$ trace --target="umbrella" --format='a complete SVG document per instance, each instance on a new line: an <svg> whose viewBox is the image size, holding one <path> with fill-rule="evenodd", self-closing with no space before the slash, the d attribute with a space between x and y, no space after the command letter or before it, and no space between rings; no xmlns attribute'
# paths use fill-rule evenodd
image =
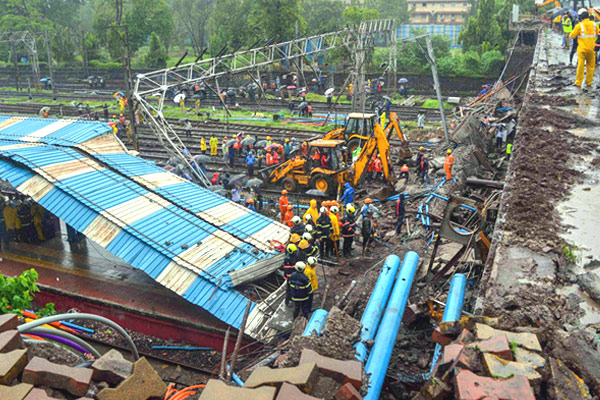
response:
<svg viewBox="0 0 600 400"><path fill-rule="evenodd" d="M333 95L333 94L335 90L334 88L330 88L326 90L324 94L327 96Z"/></svg>
<svg viewBox="0 0 600 400"><path fill-rule="evenodd" d="M315 189L311 189L307 191L306 194L314 196L322 197L326 197L326 194L323 192L319 190Z"/></svg>
<svg viewBox="0 0 600 400"><path fill-rule="evenodd" d="M253 145L256 141L256 139L252 137L245 137L241 142L242 145L247 146Z"/></svg>
<svg viewBox="0 0 600 400"><path fill-rule="evenodd" d="M263 185L263 181L259 179L255 178L247 181L245 186L250 187Z"/></svg>
<svg viewBox="0 0 600 400"><path fill-rule="evenodd" d="M382 98L385 100L387 100L391 103L394 101L388 96L383 96Z"/></svg>
<svg viewBox="0 0 600 400"><path fill-rule="evenodd" d="M554 9L550 10L552 17L553 18L557 17L558 15L562 15L568 12L568 8L563 8L555 7Z"/></svg>
<svg viewBox="0 0 600 400"><path fill-rule="evenodd" d="M302 109L308 107L308 103L306 101L304 101L302 102L298 105L299 110L300 109Z"/></svg>
<svg viewBox="0 0 600 400"><path fill-rule="evenodd" d="M40 109L38 114L41 116L42 116L44 111L48 112L49 114L50 110L50 107L46 106Z"/></svg>
<svg viewBox="0 0 600 400"><path fill-rule="evenodd" d="M241 185L247 178L245 174L235 174L237 175L233 175L229 180L229 185L233 186L237 185Z"/></svg>
<svg viewBox="0 0 600 400"><path fill-rule="evenodd" d="M281 144L274 143L270 145L265 147L265 150L275 149L281 151L282 151L283 147Z"/></svg>
<svg viewBox="0 0 600 400"><path fill-rule="evenodd" d="M225 146L227 148L231 146L237 142L237 139L232 139L228 141Z"/></svg>
<svg viewBox="0 0 600 400"><path fill-rule="evenodd" d="M402 84L403 83L408 83L408 80L405 78L400 78L398 81L398 83Z"/></svg>
<svg viewBox="0 0 600 400"><path fill-rule="evenodd" d="M291 90L296 89L296 86L292 85L290 85L286 87L288 88L286 89Z"/></svg>
<svg viewBox="0 0 600 400"><path fill-rule="evenodd" d="M120 97L125 97L124 93L122 92L115 92L117 93L113 93L115 94L113 95L115 99L118 99Z"/></svg>
<svg viewBox="0 0 600 400"><path fill-rule="evenodd" d="M48 81L48 78L41 78L40 81L41 82L43 83Z"/></svg>
<svg viewBox="0 0 600 400"><path fill-rule="evenodd" d="M255 143L254 147L258 148L265 147L267 142L266 140L260 140Z"/></svg>
<svg viewBox="0 0 600 400"><path fill-rule="evenodd" d="M213 185L215 186L210 186L208 189L214 193L222 196L226 196L227 194L227 190L225 189L220 185Z"/></svg>
<svg viewBox="0 0 600 400"><path fill-rule="evenodd" d="M192 158L196 163L201 164L207 163L210 161L210 157L206 155L202 154L200 154L192 157Z"/></svg>
<svg viewBox="0 0 600 400"><path fill-rule="evenodd" d="M186 97L184 93L178 93L173 99L173 100L175 103L179 103L181 100L185 100L185 96Z"/></svg>

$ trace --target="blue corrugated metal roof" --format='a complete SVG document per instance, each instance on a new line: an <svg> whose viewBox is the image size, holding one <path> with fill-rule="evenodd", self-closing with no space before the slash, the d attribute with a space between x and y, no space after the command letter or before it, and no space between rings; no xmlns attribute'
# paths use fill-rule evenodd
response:
<svg viewBox="0 0 600 400"><path fill-rule="evenodd" d="M242 269L275 254L268 240L286 237L288 230L279 223L239 206L207 190L164 171L152 163L126 153L102 153L102 148L95 153L91 140L103 135L109 141L117 143L106 124L63 120L9 118L0 116L0 178L7 180L24 194L33 196L36 201L70 225L135 267L141 269L160 283L234 327L239 327L247 299L232 288L228 272ZM89 155L75 149L79 144Z"/></svg>

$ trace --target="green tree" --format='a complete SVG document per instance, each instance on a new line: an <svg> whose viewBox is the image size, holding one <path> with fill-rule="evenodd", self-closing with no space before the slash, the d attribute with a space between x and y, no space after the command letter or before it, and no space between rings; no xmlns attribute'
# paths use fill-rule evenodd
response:
<svg viewBox="0 0 600 400"><path fill-rule="evenodd" d="M208 22L208 29L210 36L209 50L212 55L216 55L225 45L229 51L236 49L247 43L247 25L249 0L220 0L213 5Z"/></svg>
<svg viewBox="0 0 600 400"><path fill-rule="evenodd" d="M124 20L128 28L130 46L133 51L144 45L147 41L152 32L156 32L168 49L174 30L174 24L171 9L164 0L132 0L130 9L126 12Z"/></svg>
<svg viewBox="0 0 600 400"><path fill-rule="evenodd" d="M379 11L375 9L365 8L354 5L346 8L343 12L343 18L348 24L355 25L359 23L364 20L379 19L380 15Z"/></svg>
<svg viewBox="0 0 600 400"><path fill-rule="evenodd" d="M175 25L181 36L189 41L197 55L199 55L207 42L206 33L207 23L210 16L210 11L213 4L213 0L174 0L172 3L173 12L175 19Z"/></svg>
<svg viewBox="0 0 600 400"><path fill-rule="evenodd" d="M406 0L396 0L392 1L388 0L367 0L365 3L365 7L378 10L380 15L384 18L391 18L395 19L397 24L401 24L408 23L410 19L410 14L408 10L408 5Z"/></svg>
<svg viewBox="0 0 600 400"><path fill-rule="evenodd" d="M459 37L459 42L463 45L463 49L467 50L474 49L481 53L481 47L486 42L488 47L495 48L504 49L506 45L502 30L496 18L495 14L496 10L495 5L495 0L480 0L476 16L469 17L466 24Z"/></svg>
<svg viewBox="0 0 600 400"><path fill-rule="evenodd" d="M85 35L85 47L86 55L88 60L96 60L100 59L100 54L101 42L100 38L93 33L87 32ZM82 47L82 53L84 50Z"/></svg>
<svg viewBox="0 0 600 400"><path fill-rule="evenodd" d="M150 37L150 41L149 50L144 59L146 66L150 68L157 68L155 69L165 68L167 63L167 52L158 35L154 32L152 32Z"/></svg>
<svg viewBox="0 0 600 400"><path fill-rule="evenodd" d="M345 7L341 0L307 0L302 2L302 15L304 16L306 23L306 32L310 35L335 31L341 29L344 24L344 20L342 16Z"/></svg>
<svg viewBox="0 0 600 400"><path fill-rule="evenodd" d="M300 33L304 31L305 27L305 22L301 14L300 4L300 0L254 0L251 2L250 13L248 19L248 30L254 40L267 39L274 39L277 41L283 41L290 40L296 36L296 32Z"/></svg>

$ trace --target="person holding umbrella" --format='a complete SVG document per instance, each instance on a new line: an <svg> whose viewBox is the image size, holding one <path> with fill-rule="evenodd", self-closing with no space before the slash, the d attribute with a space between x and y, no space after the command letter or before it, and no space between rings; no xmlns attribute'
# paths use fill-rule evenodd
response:
<svg viewBox="0 0 600 400"><path fill-rule="evenodd" d="M246 158L246 162L249 179L254 177L254 166L256 162L256 158L254 155L252 150L250 150Z"/></svg>

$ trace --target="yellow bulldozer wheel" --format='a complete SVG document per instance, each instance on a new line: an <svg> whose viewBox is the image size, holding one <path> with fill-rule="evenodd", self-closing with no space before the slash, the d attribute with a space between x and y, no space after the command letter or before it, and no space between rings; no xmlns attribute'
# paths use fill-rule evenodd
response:
<svg viewBox="0 0 600 400"><path fill-rule="evenodd" d="M282 182L282 187L289 192L291 192L295 191L296 187L296 183L294 179L287 177L289 178L285 178Z"/></svg>
<svg viewBox="0 0 600 400"><path fill-rule="evenodd" d="M315 174L311 179L311 183L312 187L322 192L327 193L328 191L331 187L331 182L330 178L326 175L322 174Z"/></svg>

